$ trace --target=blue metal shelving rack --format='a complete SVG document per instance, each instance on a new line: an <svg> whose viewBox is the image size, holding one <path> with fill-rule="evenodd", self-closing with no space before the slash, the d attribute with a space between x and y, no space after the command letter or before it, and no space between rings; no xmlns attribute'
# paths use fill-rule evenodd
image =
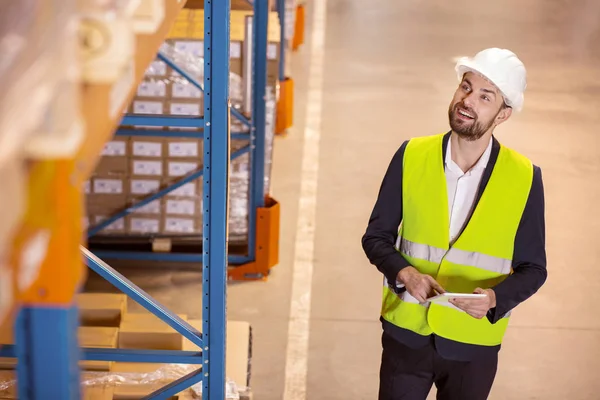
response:
<svg viewBox="0 0 600 400"><path fill-rule="evenodd" d="M239 266L253 262L256 258L256 235L257 219L256 210L265 206L265 191L266 113L267 57L269 9L267 0L256 0L252 2L254 11L253 16L252 65L252 108L251 119L247 118L238 111L232 108L230 114L249 128L249 133L235 132L231 134L232 139L249 139L248 145L231 154L231 161L247 153L250 155L250 171L248 217L247 254L232 254L228 256L228 265ZM205 115L204 119L199 117L150 116L142 115L125 115L121 126L184 127L205 128L203 132L159 130L143 130L119 129L115 134L130 136L151 136L201 138L208 134L206 127L210 127ZM203 252L189 253L179 253L103 250L95 250L94 254L103 259L196 263L204 262ZM136 210L180 187L203 176L207 170L201 169L190 174L175 183L144 199L88 229L88 237L93 237L114 222L125 217ZM197 88L203 91L206 98L208 92L191 76L166 55L159 52L158 57ZM283 74L283 65L284 49L283 44L280 49L280 69ZM209 50L215 52L206 45L210 35L205 32L205 56ZM284 29L280 31L283 39ZM206 6L210 3L205 0Z"/></svg>
<svg viewBox="0 0 600 400"><path fill-rule="evenodd" d="M227 276L227 212L230 131L229 126L230 111L229 96L229 0L205 0L204 82L205 107L203 119L178 118L160 122L160 126L171 125L204 127L204 169L195 173L203 178L203 250L193 261L201 259L203 275L203 329L199 331L170 311L87 249L81 248L82 255L89 267L199 347L199 351L174 351L77 348L78 313L75 305L68 308L33 307L21 309L15 328L16 342L14 346L5 346L0 349L0 357L18 357L19 361L17 369L19 398L24 400L53 399L80 399L79 360L194 364L200 366L196 371L152 393L147 398L166 399L197 383L202 382L204 400L225 399L226 280ZM264 144L264 102L255 101L250 144L259 150ZM256 0L254 4L256 16L256 34L265 36L265 46L257 45L257 55L266 54L266 25L267 19L266 0ZM266 69L265 74L256 73L254 84L256 99L262 99L265 93ZM254 183L252 201L259 205L262 198L262 181ZM254 151L253 164L261 164L263 151ZM151 125L144 119L143 124Z"/></svg>

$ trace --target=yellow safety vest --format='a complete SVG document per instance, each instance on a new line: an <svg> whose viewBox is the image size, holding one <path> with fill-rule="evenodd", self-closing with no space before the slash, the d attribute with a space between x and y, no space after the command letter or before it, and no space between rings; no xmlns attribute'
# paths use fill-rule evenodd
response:
<svg viewBox="0 0 600 400"><path fill-rule="evenodd" d="M443 135L411 139L405 149L403 172L403 218L399 234L400 242L398 249L411 265L422 273L432 275L447 292L470 293L479 286L484 289L493 287L502 281L511 273L514 241L530 190L533 178L533 167L531 161L514 151L502 146L488 183L467 225L456 241L450 247L448 205L446 181L442 155ZM455 341L476 345L493 346L501 343L508 324L509 314L493 324L486 318L479 320L450 305L446 306L430 303L421 304L406 291L399 296L385 285L383 294L382 317L390 323L422 335L434 334Z"/></svg>

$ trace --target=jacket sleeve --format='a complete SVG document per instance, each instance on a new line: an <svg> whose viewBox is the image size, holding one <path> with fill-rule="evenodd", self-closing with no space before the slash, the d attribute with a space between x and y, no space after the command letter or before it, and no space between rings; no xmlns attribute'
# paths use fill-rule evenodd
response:
<svg viewBox="0 0 600 400"><path fill-rule="evenodd" d="M408 142L404 142L393 157L381 184L379 194L371 214L366 231L362 239L362 244L364 251L370 262L378 268L385 276L389 284L396 288L395 282L398 272L409 264L395 248L400 223L402 219L402 183L403 159L406 146Z"/></svg>
<svg viewBox="0 0 600 400"><path fill-rule="evenodd" d="M544 192L541 169L534 165L534 175L531 189L515 239L513 262L513 273L502 282L493 288L496 294L496 307L488 312L487 317L491 323L495 323L502 318L510 311L536 293L545 282L547 277L545 242L545 215Z"/></svg>

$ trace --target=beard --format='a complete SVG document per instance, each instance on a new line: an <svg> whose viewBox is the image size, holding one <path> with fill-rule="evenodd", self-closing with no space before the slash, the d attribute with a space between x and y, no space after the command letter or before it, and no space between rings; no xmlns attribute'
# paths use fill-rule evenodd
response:
<svg viewBox="0 0 600 400"><path fill-rule="evenodd" d="M450 105L448 113L449 115L449 121L452 131L456 133L461 138L468 141L475 141L481 138L493 125L495 117L488 121L480 121L476 113L472 110L468 108L461 102L454 104L454 106ZM459 108L464 110L471 115L475 117L472 121L463 121L456 116Z"/></svg>

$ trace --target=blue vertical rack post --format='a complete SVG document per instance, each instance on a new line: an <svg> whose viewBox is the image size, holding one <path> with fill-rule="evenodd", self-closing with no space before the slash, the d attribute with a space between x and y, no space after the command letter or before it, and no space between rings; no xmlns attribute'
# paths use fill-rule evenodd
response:
<svg viewBox="0 0 600 400"><path fill-rule="evenodd" d="M250 147L253 149L250 154L251 171L250 184L250 202L248 232L248 244L249 258L254 260L256 245L256 210L260 207L264 207L265 203L264 182L265 170L266 136L266 100L267 66L268 26L269 13L268 0L254 0L253 5L254 10L253 33L254 37L253 44L253 60L254 66L253 70L252 93L253 100L252 107L252 123Z"/></svg>
<svg viewBox="0 0 600 400"><path fill-rule="evenodd" d="M203 273L204 303L203 314L204 367L203 400L225 399L225 349L227 258L228 205L229 139L230 114L229 87L229 53L230 33L229 26L230 0L205 0L204 70L210 72L205 74L204 82L205 92L204 156L203 229Z"/></svg>
<svg viewBox="0 0 600 400"><path fill-rule="evenodd" d="M199 351L176 351L92 348L77 348L78 315L76 306L68 308L26 308L21 311L16 324L16 344L0 348L0 357L18 358L19 398L30 400L53 398L71 400L80 398L78 360L192 364L200 366L196 370L147 396L148 399L166 399L201 381L203 400L225 399L226 280L227 276L227 236L229 145L229 118L230 113L229 94L229 23L230 0L205 0L205 61L204 82L206 100L204 119L179 119L180 126L204 127L204 164L202 173L204 186L203 203L203 243L201 256L203 264L203 329L202 333L161 304L86 248L80 247L83 257L89 268L98 274L199 347Z"/></svg>
<svg viewBox="0 0 600 400"><path fill-rule="evenodd" d="M249 119L231 107L231 115L250 128L250 133L234 133L231 137L235 139L249 139L249 145L231 154L231 161L249 152L250 168L248 212L247 254L233 254L228 256L228 264L235 266L245 265L255 261L257 242L256 236L257 224L257 209L265 206L265 185L266 117L267 53L269 11L268 0L254 0L253 5L254 11L252 61L252 115ZM94 254L103 259L196 263L205 262L203 253L175 253L110 250L95 250ZM100 223L88 229L88 237L92 238L112 223L127 216L137 209L204 175L207 171L202 169L190 174L173 184L139 201L125 209L105 219ZM135 125L161 127L202 127L205 119L196 117L153 116L143 115L126 115L122 121L123 126ZM207 134L206 127L204 132L176 131L166 131L158 129L144 130L119 129L116 135L203 138ZM165 55L159 53L159 58L164 61L193 85L204 92L207 97L206 84L202 85ZM214 46L209 50L207 43L214 39L205 31L205 58L210 54L206 52L215 51ZM211 0L212 5L205 1L205 6L215 7L216 1Z"/></svg>

